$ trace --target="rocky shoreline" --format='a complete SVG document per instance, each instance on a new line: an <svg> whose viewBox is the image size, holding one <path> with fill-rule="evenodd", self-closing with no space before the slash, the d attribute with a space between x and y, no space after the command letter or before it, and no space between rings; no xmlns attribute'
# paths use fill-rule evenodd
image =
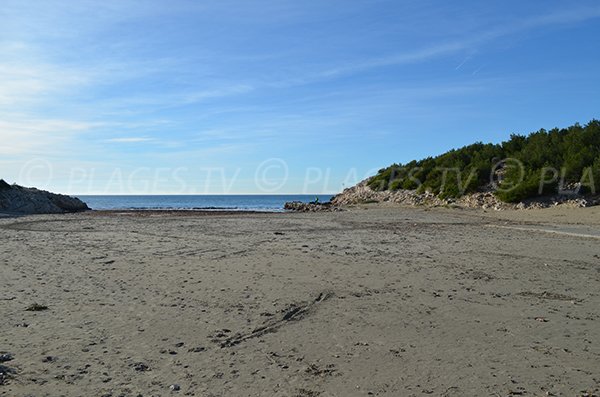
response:
<svg viewBox="0 0 600 397"><path fill-rule="evenodd" d="M456 199L443 199L430 192L418 193L414 190L380 191L374 191L367 184L367 179L335 196L331 201L331 206L344 206L360 204L387 202L415 206L454 206L468 208L477 208L499 210L549 208L558 205L575 208L580 208L600 205L600 197L585 197L577 195L564 195L546 196L524 201L519 203L507 203L498 199L492 191L472 193Z"/></svg>
<svg viewBox="0 0 600 397"><path fill-rule="evenodd" d="M306 203L298 201L294 201L285 203L284 210L298 212L319 212L324 211L328 212L337 211L341 211L341 208L332 204L331 202L317 203L316 202Z"/></svg>
<svg viewBox="0 0 600 397"><path fill-rule="evenodd" d="M0 212L14 214L51 214L81 212L90 210L86 203L76 198L61 194L57 194L33 188L28 188L16 185L10 185L0 178Z"/></svg>

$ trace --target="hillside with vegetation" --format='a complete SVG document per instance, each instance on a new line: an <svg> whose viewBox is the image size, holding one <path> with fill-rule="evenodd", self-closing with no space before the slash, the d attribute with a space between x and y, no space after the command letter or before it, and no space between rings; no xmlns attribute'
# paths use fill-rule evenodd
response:
<svg viewBox="0 0 600 397"><path fill-rule="evenodd" d="M512 134L510 139L499 144L477 143L447 152L441 155L403 164L394 164L381 170L367 182L368 187L375 191L388 191L411 190L421 193L429 192L443 199L456 198L475 192L492 191L497 198L505 202L513 203L540 196L556 194L568 190L577 194L592 194L600 190L600 121L593 120L583 126L576 124L567 128L547 130L542 129L527 136Z"/></svg>

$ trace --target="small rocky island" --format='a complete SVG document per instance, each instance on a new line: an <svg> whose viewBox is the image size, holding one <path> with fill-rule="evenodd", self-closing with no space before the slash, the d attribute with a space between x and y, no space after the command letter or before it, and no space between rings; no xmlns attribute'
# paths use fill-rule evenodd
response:
<svg viewBox="0 0 600 397"><path fill-rule="evenodd" d="M76 198L65 195L57 194L33 188L28 188L16 185L11 185L0 178L0 212L14 214L44 214L67 213L80 212L90 210L86 203Z"/></svg>

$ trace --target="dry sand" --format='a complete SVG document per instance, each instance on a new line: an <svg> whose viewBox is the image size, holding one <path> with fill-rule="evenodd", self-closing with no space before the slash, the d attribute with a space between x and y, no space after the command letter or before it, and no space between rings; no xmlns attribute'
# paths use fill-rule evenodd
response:
<svg viewBox="0 0 600 397"><path fill-rule="evenodd" d="M0 219L0 352L10 352L15 359L0 364L16 372L0 386L0 396L410 396L587 396L600 395L600 211L596 209L500 212L365 206L338 213L296 214L132 214L97 213ZM33 303L48 306L48 311L25 311Z"/></svg>

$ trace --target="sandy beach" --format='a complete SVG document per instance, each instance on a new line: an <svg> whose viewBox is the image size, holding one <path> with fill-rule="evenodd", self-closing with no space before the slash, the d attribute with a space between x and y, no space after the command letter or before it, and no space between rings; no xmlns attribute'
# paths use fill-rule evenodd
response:
<svg viewBox="0 0 600 397"><path fill-rule="evenodd" d="M0 363L9 375L0 386L1 396L343 396L600 396L600 208L488 212L477 210L406 208L368 204L333 213L220 214L111 212L0 218L0 353L10 353L12 360ZM26 311L37 302L39 311Z"/></svg>

